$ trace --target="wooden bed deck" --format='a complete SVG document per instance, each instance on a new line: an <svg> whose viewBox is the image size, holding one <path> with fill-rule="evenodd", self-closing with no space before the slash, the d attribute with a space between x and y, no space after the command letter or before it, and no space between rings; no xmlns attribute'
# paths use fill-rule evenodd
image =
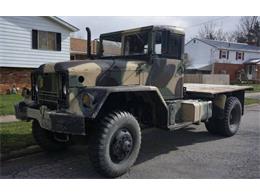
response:
<svg viewBox="0 0 260 195"><path fill-rule="evenodd" d="M184 87L186 87L186 91L188 92L201 93L208 94L212 94L212 95L224 93L237 91L253 89L252 88L251 86L246 86L228 85L224 85L206 84L188 83L184 83Z"/></svg>

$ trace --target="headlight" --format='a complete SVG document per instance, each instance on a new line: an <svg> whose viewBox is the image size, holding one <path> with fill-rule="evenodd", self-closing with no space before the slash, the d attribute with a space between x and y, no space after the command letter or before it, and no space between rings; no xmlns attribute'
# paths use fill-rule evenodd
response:
<svg viewBox="0 0 260 195"><path fill-rule="evenodd" d="M67 88L65 84L63 86L63 94L66 95L67 93Z"/></svg>
<svg viewBox="0 0 260 195"><path fill-rule="evenodd" d="M38 84L35 84L35 90L38 94Z"/></svg>
<svg viewBox="0 0 260 195"><path fill-rule="evenodd" d="M94 96L93 96L90 94L83 94L82 98L82 102L84 106L88 107L92 107L93 105L94 100Z"/></svg>

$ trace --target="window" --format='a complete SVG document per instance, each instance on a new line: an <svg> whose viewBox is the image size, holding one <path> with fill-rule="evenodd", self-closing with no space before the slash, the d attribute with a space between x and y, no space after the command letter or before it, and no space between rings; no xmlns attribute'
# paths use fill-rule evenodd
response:
<svg viewBox="0 0 260 195"><path fill-rule="evenodd" d="M229 57L229 51L227 50L220 50L219 59L228 59Z"/></svg>
<svg viewBox="0 0 260 195"><path fill-rule="evenodd" d="M103 56L117 56L121 55L121 42L107 40L103 40Z"/></svg>
<svg viewBox="0 0 260 195"><path fill-rule="evenodd" d="M59 33L44 31L32 30L32 47L33 49L46 50L57 51L61 51L61 33Z"/></svg>
<svg viewBox="0 0 260 195"><path fill-rule="evenodd" d="M154 53L157 54L162 54L162 32L157 32L155 36L155 40Z"/></svg>
<svg viewBox="0 0 260 195"><path fill-rule="evenodd" d="M236 60L244 60L244 52L236 52Z"/></svg>
<svg viewBox="0 0 260 195"><path fill-rule="evenodd" d="M250 74L251 75L253 71L253 67L254 66L250 65L248 67L248 74Z"/></svg>
<svg viewBox="0 0 260 195"><path fill-rule="evenodd" d="M148 54L148 33L146 32L142 32L144 33L137 33L125 36L124 40L124 54L127 55L141 55Z"/></svg>
<svg viewBox="0 0 260 195"><path fill-rule="evenodd" d="M166 57L177 59L182 59L183 56L182 56L184 49L184 36L182 35L177 34L168 32L169 31L163 31L161 32L156 32L154 49L154 53L157 54L162 55Z"/></svg>
<svg viewBox="0 0 260 195"><path fill-rule="evenodd" d="M183 50L184 44L184 37L181 35L174 34L170 34L170 36L168 38L168 53L173 57L177 59L181 59L182 55L184 48Z"/></svg>

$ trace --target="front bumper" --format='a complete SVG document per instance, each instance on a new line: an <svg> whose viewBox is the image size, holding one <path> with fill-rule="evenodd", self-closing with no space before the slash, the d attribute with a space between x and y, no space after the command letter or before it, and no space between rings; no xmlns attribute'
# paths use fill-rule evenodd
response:
<svg viewBox="0 0 260 195"><path fill-rule="evenodd" d="M41 106L40 109L30 107L29 105L24 102L19 102L19 103L15 105L15 114L17 119L26 120L30 120L32 119L37 120L42 128L55 132L70 134L77 135L86 135L85 120L84 116L81 116L69 113L53 111L48 110L46 106Z"/></svg>

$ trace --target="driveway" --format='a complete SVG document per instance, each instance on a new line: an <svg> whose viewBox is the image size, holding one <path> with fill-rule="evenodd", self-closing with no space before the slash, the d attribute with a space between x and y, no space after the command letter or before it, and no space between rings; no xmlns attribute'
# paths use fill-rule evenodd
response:
<svg viewBox="0 0 260 195"><path fill-rule="evenodd" d="M196 126L192 126L188 128L171 132L155 129L151 129L143 131L142 148L139 157L136 163L129 172L120 178L260 178L260 105L247 107L242 122L240 130L235 136L228 138L210 135L206 130L203 124ZM92 167L88 158L86 146L74 146L64 153L48 155L44 153L40 153L24 157L3 162L1 165L1 178L102 178Z"/></svg>

